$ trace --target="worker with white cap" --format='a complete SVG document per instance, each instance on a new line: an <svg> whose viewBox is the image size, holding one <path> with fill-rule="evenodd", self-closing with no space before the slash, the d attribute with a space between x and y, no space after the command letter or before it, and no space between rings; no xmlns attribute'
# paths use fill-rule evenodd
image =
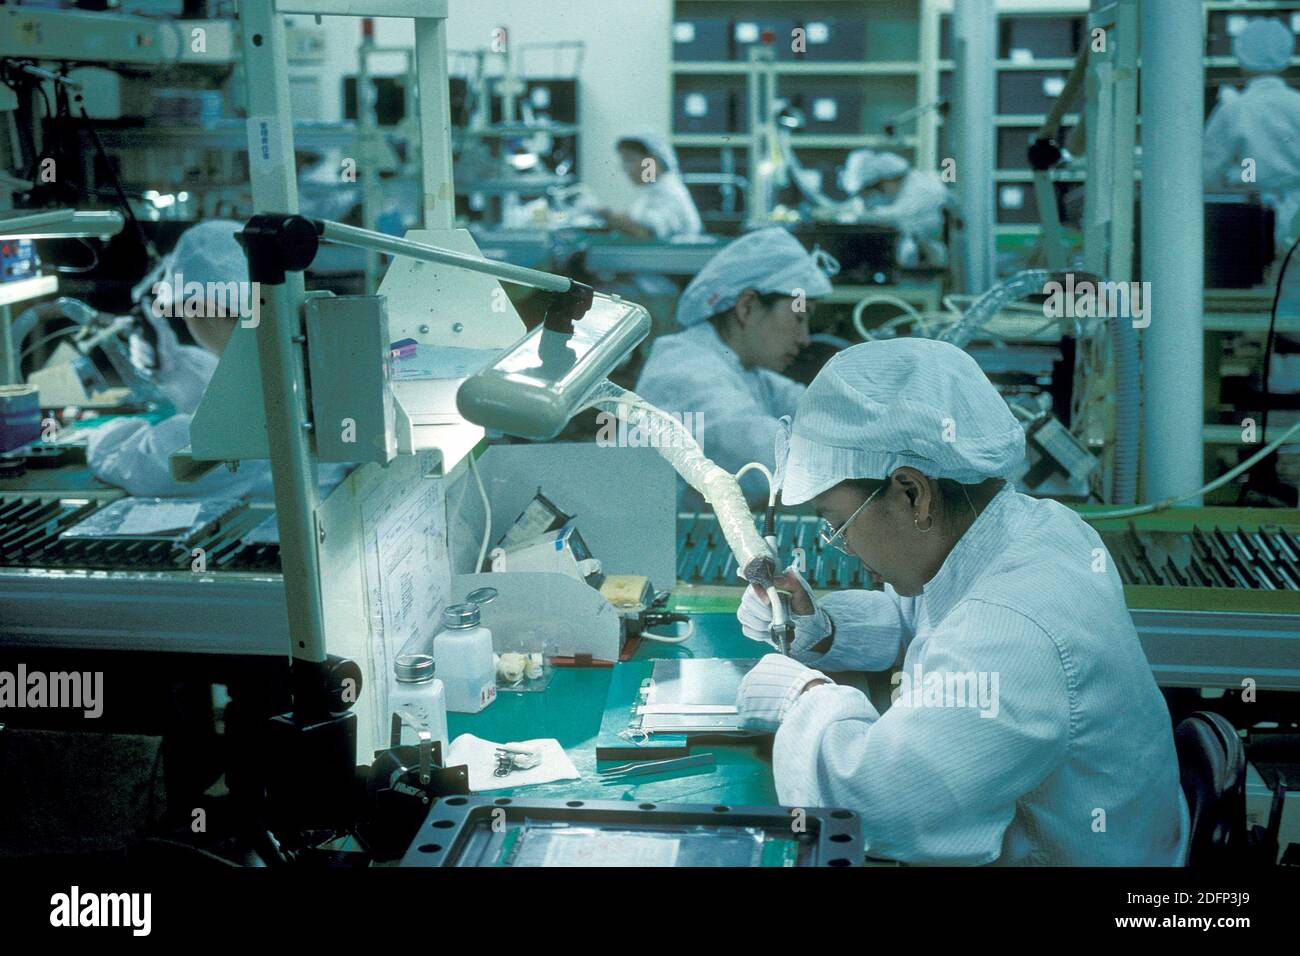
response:
<svg viewBox="0 0 1300 956"><path fill-rule="evenodd" d="M860 559L884 589L837 592L817 601L797 574L785 573L797 635L789 657L769 653L743 680L736 705L746 726L776 730L772 764L782 805L851 808L859 813L870 854L915 863L979 864L1180 865L1190 831L1168 713L1126 608L1121 581L1100 537L1073 512L1056 502L1026 497L1008 485L1024 454L1023 429L972 358L951 344L925 339L896 339L857 345L834 356L800 399L781 472L781 497L787 505L812 501L823 520L822 541ZM901 661L893 703L882 715L859 690L830 681L827 671L891 669ZM769 643L770 607L751 587L738 613L746 636Z"/></svg>
<svg viewBox="0 0 1300 956"><path fill-rule="evenodd" d="M898 263L906 267L947 264L947 251L942 243L943 211L950 201L948 190L938 175L913 169L903 157L890 152L879 152L864 148L851 152L840 172L840 186L849 197L844 207L843 218L892 227L900 232L896 256Z"/></svg>
<svg viewBox="0 0 1300 956"><path fill-rule="evenodd" d="M156 366L156 380L161 392L171 401L176 414L152 424L142 418L122 417L89 431L87 461L93 475L134 495L199 497L222 494L269 500L274 494L268 462L246 462L235 472L219 467L194 482L181 482L171 478L170 457L190 444L190 423L221 356L240 321L253 322L253 316L241 316L238 307L250 304L250 295L240 295L239 288L247 285L247 261L235 237L242 224L231 220L211 220L197 224L181 235L173 251L135 288L144 314L154 330L156 344L148 344L138 335L131 340L133 360ZM198 346L182 345L168 322L168 315L181 317ZM332 487L347 474L347 465L330 465L321 468L322 485Z"/></svg>
<svg viewBox="0 0 1300 956"><path fill-rule="evenodd" d="M839 269L835 261L821 251L809 253L787 230L774 226L745 235L725 246L696 276L678 300L676 319L683 331L657 339L635 390L651 403L674 413L689 413L702 427L701 442L704 453L733 474L752 460L770 466L779 417L792 414L805 386L782 374L807 343L815 301L832 291L828 276ZM745 476L743 486L751 503L766 500L768 489L758 473ZM686 488L683 507L700 508L698 495Z"/></svg>
<svg viewBox="0 0 1300 956"><path fill-rule="evenodd" d="M1229 189L1256 192L1276 213L1275 236L1281 252L1300 230L1297 215L1300 211L1300 91L1291 88L1279 74L1289 66L1295 47L1295 38L1290 28L1277 18L1265 17L1252 19L1233 39L1233 52L1249 81L1238 95L1226 88L1207 122L1203 139L1203 171L1206 188L1213 190Z"/></svg>
<svg viewBox="0 0 1300 956"><path fill-rule="evenodd" d="M694 201L679 174L679 162L675 151L664 136L652 131L643 131L621 137L616 146L625 174L637 188L636 198L625 213L606 207L598 209L598 214L618 230L636 238L665 240L695 237L703 233L702 222Z"/></svg>
<svg viewBox="0 0 1300 956"><path fill-rule="evenodd" d="M217 357L228 333L225 323L213 323L196 314L215 312L195 296L189 296L189 310L199 319L189 331L199 345L182 345L169 320L169 314L183 319L186 308L185 285L192 289L227 288L226 284L246 278L247 270L245 255L233 236L242 226L237 221L216 219L197 223L181 235L172 251L133 288L133 297L149 327L149 336L134 334L130 343L133 362L152 377L178 413L193 413L217 364ZM200 339L215 334L222 334L223 341L218 344Z"/></svg>

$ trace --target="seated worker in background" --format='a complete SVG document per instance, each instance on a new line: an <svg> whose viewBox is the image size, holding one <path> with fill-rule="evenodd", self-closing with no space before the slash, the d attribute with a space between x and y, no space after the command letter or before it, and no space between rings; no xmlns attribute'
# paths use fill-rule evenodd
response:
<svg viewBox="0 0 1300 956"><path fill-rule="evenodd" d="M712 258L681 295L676 313L677 323L684 331L657 339L635 389L639 395L668 412L693 415L700 428L693 433L707 455L732 474L752 460L771 467L779 417L791 414L805 386L781 374L808 342L808 323L817 299L832 291L828 278L838 267L823 253L809 254L788 231L775 227L760 230L733 241ZM749 473L741 483L751 504L767 503L767 485L761 474ZM697 510L703 507L701 497L688 487L681 506Z"/></svg>
<svg viewBox="0 0 1300 956"><path fill-rule="evenodd" d="M636 198L626 212L619 212L606 207L598 210L599 215L614 228L635 238L666 240L699 236L703 233L703 226L694 201L678 173L678 160L675 152L664 137L656 133L647 131L619 138L616 147L625 173L638 190Z"/></svg>
<svg viewBox="0 0 1300 956"><path fill-rule="evenodd" d="M942 241L944 208L951 202L949 192L937 174L912 169L906 160L896 154L859 149L849 154L840 173L840 185L850 198L845 205L845 214L858 221L887 226L898 230L900 234L896 255L898 265L907 267L947 265L948 253Z"/></svg>
<svg viewBox="0 0 1300 956"><path fill-rule="evenodd" d="M236 473L220 466L194 482L178 482L171 478L169 458L190 444L190 421L240 317L227 307L231 297L191 304L188 292L174 287L179 275L185 287L197 282L206 291L219 284L247 282L247 259L234 236L243 224L228 220L213 220L196 225L185 232L157 269L136 287L136 293L153 296L143 311L156 332L157 346L151 349L140 339L132 339L133 356L156 357L158 387L173 403L177 414L153 425L140 418L120 418L88 432L87 462L94 476L138 496L200 497L223 494L270 500L274 495L268 461L243 462ZM162 313L174 305L198 346L182 345ZM322 485L331 488L346 475L347 466L330 465L321 467Z"/></svg>
<svg viewBox="0 0 1300 956"><path fill-rule="evenodd" d="M172 287L179 272L185 282L202 283L240 281L246 277L247 267L243 252L232 236L243 224L232 220L211 220L196 224L182 234L173 250L133 288L132 296L149 327L149 336L138 333L131 335L130 347L133 364L152 378L178 414L193 414L216 367L220 349L210 349L190 330L198 345L182 345L166 314L172 311ZM173 311L183 313L183 297L178 294L177 299L181 304Z"/></svg>
<svg viewBox="0 0 1300 956"><path fill-rule="evenodd" d="M1289 86L1279 74L1288 67L1295 47L1295 36L1283 22L1271 18L1253 20L1233 38L1233 52L1249 82L1240 94L1226 86L1221 87L1220 100L1209 117L1203 136L1203 173L1205 186L1211 190L1242 190L1259 192L1263 201L1276 211L1275 234L1279 254L1283 254L1295 233L1296 217L1300 209L1300 92Z"/></svg>
<svg viewBox="0 0 1300 956"><path fill-rule="evenodd" d="M770 653L743 679L736 704L745 725L776 730L772 764L781 805L851 808L859 813L870 854L911 863L1034 865L1182 865L1190 831L1168 711L1126 608L1121 580L1098 534L1066 506L1017 493L1008 483L1024 457L1024 430L971 356L948 343L909 338L859 344L834 356L800 400L780 481L783 504L814 503L823 520L821 541L858 558L884 589L842 591L815 602L802 580L788 570L779 585L792 591L793 658ZM822 671L891 669L902 658L892 704L882 716L856 688L836 685ZM747 637L769 643L770 606L751 586L737 614Z"/></svg>

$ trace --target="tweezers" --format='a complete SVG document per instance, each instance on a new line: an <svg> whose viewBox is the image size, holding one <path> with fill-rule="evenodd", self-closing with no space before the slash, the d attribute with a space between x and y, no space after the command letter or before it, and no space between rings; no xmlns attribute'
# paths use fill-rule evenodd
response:
<svg viewBox="0 0 1300 956"><path fill-rule="evenodd" d="M604 781L621 780L630 777L650 775L698 767L713 766L717 763L714 753L703 753L684 757L645 762L634 762L597 771Z"/></svg>

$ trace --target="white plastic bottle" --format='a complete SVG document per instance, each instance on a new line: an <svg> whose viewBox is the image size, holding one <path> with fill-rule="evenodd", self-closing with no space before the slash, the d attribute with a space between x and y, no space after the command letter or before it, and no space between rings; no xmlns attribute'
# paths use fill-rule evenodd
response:
<svg viewBox="0 0 1300 956"><path fill-rule="evenodd" d="M434 655L437 672L446 689L447 710L458 713L478 713L496 699L496 682L491 631L480 625L480 609L476 603L449 605L443 612L444 629L434 638Z"/></svg>
<svg viewBox="0 0 1300 956"><path fill-rule="evenodd" d="M443 682L435 675L435 659L427 654L410 654L397 657L395 663L396 684L389 701L393 712L403 717L400 740L401 745L415 745L419 742L418 729L428 729L433 740L441 743L441 752L445 758L449 744L446 695ZM412 719L417 726L409 725Z"/></svg>

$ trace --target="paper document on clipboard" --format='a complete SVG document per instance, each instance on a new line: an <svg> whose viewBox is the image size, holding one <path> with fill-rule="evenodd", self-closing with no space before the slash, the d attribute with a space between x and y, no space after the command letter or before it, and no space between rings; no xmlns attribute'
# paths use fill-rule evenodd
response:
<svg viewBox="0 0 1300 956"><path fill-rule="evenodd" d="M393 662L404 646L428 653L450 593L450 569L446 543L445 492L442 481L420 478L408 483L380 483L362 503L366 596L370 625L369 660L371 672L380 678L371 689L370 701L377 726L389 726L388 693L393 673ZM432 469L432 456L422 454L422 474Z"/></svg>

